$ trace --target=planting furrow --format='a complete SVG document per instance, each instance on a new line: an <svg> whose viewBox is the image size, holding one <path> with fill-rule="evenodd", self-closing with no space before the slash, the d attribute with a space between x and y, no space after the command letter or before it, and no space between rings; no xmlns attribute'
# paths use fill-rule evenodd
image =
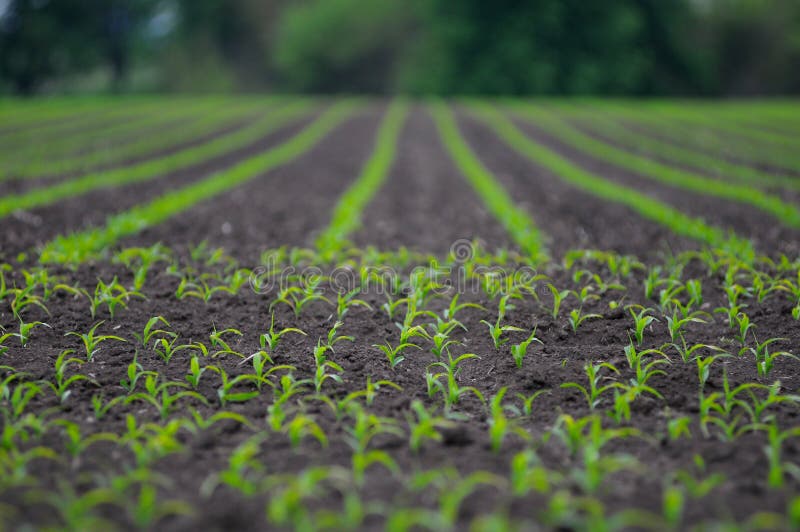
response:
<svg viewBox="0 0 800 532"><path fill-rule="evenodd" d="M376 153L380 153L379 146L385 140L375 141L382 115L382 107L370 105L339 125L306 152L284 165L261 172L259 177L195 205L164 222L123 240L119 246L149 246L156 242L162 242L183 252L200 242L206 241L212 248L221 247L247 266L259 265L261 252L282 246L313 248L319 241L317 235L329 229L331 220L344 191L351 189ZM383 120L384 139L390 134L400 116L385 113ZM400 113L402 108L395 107L395 113Z"/></svg>
<svg viewBox="0 0 800 532"><path fill-rule="evenodd" d="M438 102L431 105L432 114L442 140L454 162L490 211L502 224L525 255L535 262L547 259L547 251L544 246L542 237L534 220L523 209L519 208L491 173L485 168L472 151L461 135L452 112L444 103Z"/></svg>
<svg viewBox="0 0 800 532"><path fill-rule="evenodd" d="M691 216L636 189L615 182L588 171L546 146L536 142L522 131L508 118L489 106L472 106L471 111L509 146L538 165L545 168L570 185L601 199L614 203L625 205L641 217L659 223L678 235L692 239L704 244L725 249L734 254L743 257L752 257L753 251L751 243L717 226L707 224L700 218ZM605 228L605 232L614 232L618 230L613 228Z"/></svg>
<svg viewBox="0 0 800 532"><path fill-rule="evenodd" d="M21 251L27 251L62 234L103 224L107 217L134 207L140 203L152 200L162 194L196 182L212 174L219 172L272 147L293 135L313 119L315 112L281 127L250 144L219 157L209 159L173 172L160 175L153 179L120 186L97 189L87 193L61 200L57 203L27 211L15 211L0 223L0 239L3 243L2 250L8 256Z"/></svg>
<svg viewBox="0 0 800 532"><path fill-rule="evenodd" d="M591 135L599 140L625 150L652 158L665 163L685 168L690 172L703 174L725 181L730 180L765 189L786 189L794 191L800 190L800 181L790 175L763 171L744 165L731 163L723 158L705 153L695 151L652 137L640 135L605 117L590 113L568 114L564 117L582 131Z"/></svg>
<svg viewBox="0 0 800 532"><path fill-rule="evenodd" d="M458 110L459 128L480 159L522 206L535 215L547 240L546 245L556 260L572 249L596 249L636 255L641 259L656 260L663 255L699 247L696 242L675 234L666 227L649 219L640 217L635 211L601 199L588 191L574 186L547 167L536 163L510 147L489 127L471 114Z"/></svg>
<svg viewBox="0 0 800 532"><path fill-rule="evenodd" d="M5 156L0 167L0 180L17 179L36 177L51 177L86 170L124 158L128 152L133 155L157 150L161 145L154 142L163 137L168 147L171 137L201 134L203 130L193 133L199 124L214 118L217 123L254 109L250 106L235 113L206 104L173 108L160 113L148 113L139 118L117 122L106 128L96 128L83 135L68 136L49 142L36 143L27 150L18 150Z"/></svg>
<svg viewBox="0 0 800 532"><path fill-rule="evenodd" d="M355 182L344 192L334 208L331 220L327 226L316 239L316 248L325 256L332 256L343 250L348 243L348 238L361 224L361 214L365 207L383 184L395 159L398 136L408 113L408 105L403 101L398 100L391 104L379 129L374 150Z"/></svg>
<svg viewBox="0 0 800 532"><path fill-rule="evenodd" d="M654 115L662 120L670 120L685 124L691 124L708 129L722 136L728 135L746 142L753 142L776 146L792 148L796 145L797 139L789 135L757 129L739 122L743 117L739 112L727 113L723 110L709 111L708 107L694 108L690 106L675 104L664 104L660 105L651 105L646 108L652 111Z"/></svg>
<svg viewBox="0 0 800 532"><path fill-rule="evenodd" d="M789 149L780 149L755 143L740 142L700 126L692 127L678 124L637 111L617 108L608 108L608 113L611 118L639 134L658 139L691 150L724 158L734 163L745 164L768 171L796 174L800 171L800 159Z"/></svg>
<svg viewBox="0 0 800 532"><path fill-rule="evenodd" d="M663 164L655 160L623 150L582 132L568 123L544 110L523 106L514 109L547 135L557 140L561 144L589 157L635 173L643 178L656 181L667 185L696 193L733 201L753 206L771 215L788 227L800 228L800 209L776 196L752 187L707 178L701 175Z"/></svg>
<svg viewBox="0 0 800 532"><path fill-rule="evenodd" d="M161 158L150 160L134 165L104 172L93 173L23 193L0 197L0 218L18 210L27 210L55 203L66 198L80 195L100 188L120 186L126 184L150 180L162 175L195 165L251 144L281 126L307 112L310 106L304 102L297 102L267 114L261 119L244 128L202 144L185 149Z"/></svg>
<svg viewBox="0 0 800 532"><path fill-rule="evenodd" d="M725 232L730 231L753 242L758 250L774 252L796 253L798 238L798 230L779 223L752 207L709 195L696 194L653 180L645 179L639 174L597 158L590 157L579 150L559 141L529 121L509 119L510 123L531 143L551 156L565 160L586 174L658 202L676 213L681 213L689 219L696 219Z"/></svg>
<svg viewBox="0 0 800 532"><path fill-rule="evenodd" d="M31 146L40 143L57 142L67 136L88 134L99 128L108 127L130 120L134 120L143 114L150 112L158 112L159 102L143 100L139 102L132 102L127 105L111 105L87 109L68 120L54 124L38 126L34 128L26 128L0 136L0 153L6 153L12 150L27 149Z"/></svg>
<svg viewBox="0 0 800 532"><path fill-rule="evenodd" d="M45 128L57 127L69 123L82 116L109 107L109 100L79 99L71 99L67 98L43 101L39 100L4 100L5 106L0 112L0 141L22 134Z"/></svg>
<svg viewBox="0 0 800 532"><path fill-rule="evenodd" d="M481 239L487 249L509 248L511 241L505 230L486 208L470 187L465 185L458 170L445 154L445 149L436 133L436 128L429 113L415 106L411 111L399 139L397 158L385 183L363 211L363 227L353 234L353 242L361 247L374 246L382 250L392 250L403 246L414 250L443 256L457 241Z"/></svg>
<svg viewBox="0 0 800 532"><path fill-rule="evenodd" d="M201 202L247 182L272 169L287 163L309 150L337 125L354 112L354 102L344 101L335 104L317 119L291 138L264 152L242 161L232 167L185 187L164 194L151 202L140 204L126 211L109 217L102 226L58 237L44 246L39 257L42 262L79 263L107 253L112 246L122 238L133 235L160 223Z"/></svg>
<svg viewBox="0 0 800 532"><path fill-rule="evenodd" d="M0 181L5 178L14 180L7 185L17 193L60 179L76 177L81 173L90 172L94 173L137 164L150 160L157 159L221 138L254 123L264 111L272 107L268 104L261 107L252 105L238 106L213 110L201 116L194 117L188 122L183 121L170 124L165 127L149 127L137 135L111 143L107 143L66 158L53 160L49 158L27 163L0 176Z"/></svg>

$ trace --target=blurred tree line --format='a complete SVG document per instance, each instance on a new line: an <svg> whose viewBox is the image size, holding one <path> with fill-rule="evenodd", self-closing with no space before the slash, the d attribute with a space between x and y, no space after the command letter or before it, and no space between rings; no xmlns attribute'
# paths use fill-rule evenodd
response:
<svg viewBox="0 0 800 532"><path fill-rule="evenodd" d="M74 90L277 91L374 93L523 95L527 94L698 95L785 94L800 92L800 0L0 0L0 90L25 94Z"/></svg>

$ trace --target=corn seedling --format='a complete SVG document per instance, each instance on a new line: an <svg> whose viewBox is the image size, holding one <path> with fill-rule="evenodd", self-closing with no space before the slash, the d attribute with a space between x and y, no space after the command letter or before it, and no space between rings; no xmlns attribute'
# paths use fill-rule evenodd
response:
<svg viewBox="0 0 800 532"><path fill-rule="evenodd" d="M215 372L220 376L221 382L220 386L217 390L217 394L221 407L225 408L229 402L246 402L260 395L259 390L241 391L237 391L234 389L245 383L252 383L258 379L252 374L243 374L230 378L225 370L216 366L207 366L207 368Z"/></svg>
<svg viewBox="0 0 800 532"><path fill-rule="evenodd" d="M154 316L149 319L144 328L141 334L137 333L134 333L135 338L141 347L145 348L151 344L151 341L154 337L163 335L164 336L175 338L177 335L170 331L156 328L161 323L166 327L170 327L169 323L161 316Z"/></svg>
<svg viewBox="0 0 800 532"><path fill-rule="evenodd" d="M137 360L137 355L135 354L132 362L127 366L127 378L120 381L120 385L126 390L128 394L132 393L135 389L139 381L142 377L153 376L157 376L158 374L152 371L145 371L142 366Z"/></svg>
<svg viewBox="0 0 800 532"><path fill-rule="evenodd" d="M233 328L229 328L218 331L215 326L209 336L210 344L211 349L215 348L218 350L211 356L216 357L230 354L244 358L242 354L232 349L228 340L223 339L223 335L233 335L237 337L244 337L243 333L237 329Z"/></svg>
<svg viewBox="0 0 800 532"><path fill-rule="evenodd" d="M165 381L158 384L158 376L149 375L145 377L145 392L140 392L129 395L124 402L129 403L136 401L142 401L150 404L156 408L160 415L162 420L166 420L175 408L178 401L185 398L190 398L198 401L205 405L209 402L201 395L194 391L184 390L188 385L184 383L175 381ZM169 392L171 388L177 388L182 390L174 393Z"/></svg>
<svg viewBox="0 0 800 532"><path fill-rule="evenodd" d="M419 452L424 442L429 440L438 442L442 440L442 435L438 430L451 427L453 422L443 417L437 416L426 408L423 403L418 400L414 400L411 405L411 410L413 414L407 412L406 417L409 428L409 446L413 453Z"/></svg>
<svg viewBox="0 0 800 532"><path fill-rule="evenodd" d="M25 322L20 319L19 329L19 333L15 333L12 335L18 338L22 347L26 347L30 340L32 331L36 328L40 326L44 326L50 328L49 324L38 321Z"/></svg>
<svg viewBox="0 0 800 532"><path fill-rule="evenodd" d="M562 383L560 388L574 388L580 391L582 395L586 398L589 408L593 410L600 404L602 395L610 390L624 388L621 384L615 381L601 387L601 381L611 379L600 374L602 370L606 369L614 373L619 374L619 370L610 363L601 362L597 364L587 364L583 367L588 379L588 388L580 384L574 382Z"/></svg>
<svg viewBox="0 0 800 532"><path fill-rule="evenodd" d="M75 374L69 377L65 375L67 368L72 365L83 365L86 361L74 357L66 358L75 352L72 348L61 351L55 362L54 369L55 381L44 381L53 391L61 404L65 402L71 393L70 386L76 382L83 380L91 382L98 386L97 383L87 376L79 374Z"/></svg>
<svg viewBox="0 0 800 532"><path fill-rule="evenodd" d="M634 321L634 327L633 331L638 345L642 345L644 334L645 329L653 323L659 321L657 318L648 314L652 309L643 307L640 305L630 305L628 309Z"/></svg>
<svg viewBox="0 0 800 532"><path fill-rule="evenodd" d="M550 313L553 319L557 319L560 311L561 306L563 302L573 291L567 290L559 290L551 283L547 283L547 287L550 291L552 295L553 300L552 307Z"/></svg>
<svg viewBox="0 0 800 532"><path fill-rule="evenodd" d="M193 356L190 361L189 371L185 377L185 379L195 391L199 387L200 381L204 373L209 370L217 371L218 372L220 368L212 365L200 366L199 358L197 356Z"/></svg>
<svg viewBox="0 0 800 532"><path fill-rule="evenodd" d="M279 330L275 330L275 317L273 312L271 315L270 327L268 332L262 334L259 338L259 343L262 350L268 349L270 353L274 353L277 346L283 336L290 333L294 333L306 336L306 333L297 328L289 327Z"/></svg>
<svg viewBox="0 0 800 532"><path fill-rule="evenodd" d="M747 349L754 355L756 364L758 375L763 378L767 377L773 368L775 360L780 357L788 357L800 361L800 358L786 351L777 351L771 354L768 347L773 343L786 340L782 338L772 338L760 343L756 339L754 346Z"/></svg>
<svg viewBox="0 0 800 532"><path fill-rule="evenodd" d="M441 373L434 374L429 378L436 389L440 391L444 397L445 401L445 405L448 410L458 403L460 398L468 393L475 395L482 403L486 403L482 394L477 388L470 386L460 386L457 381L457 377L460 371L460 364L469 359L480 359L477 355L469 353L461 355L454 359L450 355L447 362L436 362L430 365L430 367L442 367L445 371ZM445 377L445 383L440 382L441 377Z"/></svg>
<svg viewBox="0 0 800 532"><path fill-rule="evenodd" d="M631 369L635 372L635 376L631 381L631 385L656 396L657 397L664 398L657 392L645 384L652 378L657 375L666 375L665 370L655 369L660 365L669 364L669 358L662 351L655 349L648 349L637 351L632 342L624 348L626 358ZM652 355L657 357L649 362L645 358Z"/></svg>
<svg viewBox="0 0 800 532"><path fill-rule="evenodd" d="M514 422L513 418L508 418L505 413L506 407L502 403L503 398L507 392L507 387L502 387L493 397L490 403L490 414L488 419L489 431L489 437L492 450L497 454L500 450L503 442L509 432L513 432L521 438L526 441L530 440L530 435L521 427Z"/></svg>
<svg viewBox="0 0 800 532"><path fill-rule="evenodd" d="M577 332L580 325L585 321L589 319L601 319L604 317L600 314L594 313L582 314L582 307L571 310L569 316L569 322L573 332Z"/></svg>
<svg viewBox="0 0 800 532"><path fill-rule="evenodd" d="M84 347L87 361L91 361L94 356L99 350L102 343L109 341L126 342L126 340L118 336L112 335L96 335L97 328L104 323L103 319L91 327L88 332L84 333L70 332L66 333L66 336L75 336L82 340Z"/></svg>
<svg viewBox="0 0 800 532"><path fill-rule="evenodd" d="M768 485L774 489L779 489L783 487L785 480L785 474L790 473L796 480L800 480L800 468L796 463L790 462L784 462L782 458L782 450L784 441L792 437L800 437L800 428L796 427L783 431L780 430L775 422L771 422L766 428L768 439L768 444L763 448L769 462Z"/></svg>
<svg viewBox="0 0 800 532"><path fill-rule="evenodd" d="M352 308L360 306L369 310L373 309L365 300L356 298L360 291L361 290L357 288L345 293L337 293L337 309L336 314L337 320L341 321L344 317Z"/></svg>
<svg viewBox="0 0 800 532"><path fill-rule="evenodd" d="M517 344L511 346L510 350L513 358L518 368L522 368L523 361L527 354L530 344L534 342L544 345L544 344L540 339L536 337L537 327L534 328L530 336L525 340Z"/></svg>
<svg viewBox="0 0 800 532"><path fill-rule="evenodd" d="M394 347L387 341L386 341L384 345L374 343L372 347L379 349L384 353L392 368L394 368L406 358L401 353L408 348L411 347L421 350L422 348L415 344L411 343L401 343Z"/></svg>

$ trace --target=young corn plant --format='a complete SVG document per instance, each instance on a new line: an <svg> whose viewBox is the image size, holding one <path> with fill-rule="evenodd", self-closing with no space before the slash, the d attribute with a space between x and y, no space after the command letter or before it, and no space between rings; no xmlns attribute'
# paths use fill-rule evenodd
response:
<svg viewBox="0 0 800 532"><path fill-rule="evenodd" d="M709 315L701 311L696 311L688 315L678 316L678 309L673 309L672 314L665 317L669 334L672 342L676 342L678 338L683 338L682 334L685 327L690 323L698 323L705 324L709 323L704 318Z"/></svg>
<svg viewBox="0 0 800 532"><path fill-rule="evenodd" d="M647 349L638 351L632 342L623 349L630 368L635 372L635 376L630 381L631 385L643 391L646 391L659 398L664 397L646 384L653 377L659 375L667 375L666 371L657 368L658 366L670 364L668 356L658 349ZM651 356L656 357L651 360L647 360Z"/></svg>
<svg viewBox="0 0 800 532"><path fill-rule="evenodd" d="M65 403L71 393L70 386L76 382L83 381L91 382L99 386L96 381L85 375L79 374L75 374L69 377L66 376L66 372L69 366L78 366L84 364L85 361L74 357L66 358L75 352L73 349L67 349L62 351L55 361L54 368L54 381L43 381L43 383L50 387L53 391L61 404Z"/></svg>
<svg viewBox="0 0 800 532"><path fill-rule="evenodd" d="M490 402L490 415L488 419L490 444L493 452L498 453L500 450L504 441L509 433L514 433L525 441L529 441L531 438L527 431L517 424L513 418L509 418L506 414L507 407L502 404L503 399L507 391L507 387L502 387L495 395Z"/></svg>
<svg viewBox="0 0 800 532"><path fill-rule="evenodd" d="M156 263L163 262L169 262L171 253L162 243L157 243L149 247L142 247L126 248L115 255L114 262L123 263L133 274L133 289L139 291L143 288L149 272Z"/></svg>
<svg viewBox="0 0 800 532"><path fill-rule="evenodd" d="M181 399L191 398L207 406L208 402L202 395L194 391L184 389L188 387L186 383L174 381L166 381L159 383L159 376L148 375L145 379L145 391L132 394L127 397L125 401L126 404L136 401L142 401L150 404L156 408L160 415L162 420L166 420L175 409L176 405ZM174 387L182 391L172 393L169 391Z"/></svg>
<svg viewBox="0 0 800 532"><path fill-rule="evenodd" d="M510 350L513 358L518 368L522 368L523 360L527 355L530 344L535 342L541 345L545 345L540 339L536 337L537 327L534 328L530 336L525 340L517 344L511 346Z"/></svg>
<svg viewBox="0 0 800 532"><path fill-rule="evenodd" d="M201 366L199 358L197 356L193 356L190 361L189 370L185 377L186 380L194 390L198 389L201 380L206 371L215 371L219 373L220 369L218 366L211 365Z"/></svg>
<svg viewBox="0 0 800 532"><path fill-rule="evenodd" d="M590 319L601 319L604 317L600 314L594 313L582 314L582 306L571 310L569 316L569 322L573 332L577 333L578 329L583 322Z"/></svg>
<svg viewBox="0 0 800 532"><path fill-rule="evenodd" d="M528 396L521 393L517 393L516 396L522 403L522 415L529 417L533 414L533 404L536 399L542 395L550 392L550 390L539 390Z"/></svg>
<svg viewBox="0 0 800 532"><path fill-rule="evenodd" d="M217 390L217 394L221 407L225 408L228 403L235 403L246 402L260 395L259 390L252 390L246 391L236 390L240 385L254 382L255 376L248 374L243 374L230 378L225 370L219 367L213 366L207 367L220 375L221 385Z"/></svg>
<svg viewBox="0 0 800 532"><path fill-rule="evenodd" d="M547 283L546 287L547 286L550 291L552 295L553 301L553 305L550 311L550 313L553 319L557 319L560 311L561 306L563 302L572 292L569 290L563 290L559 291L552 283Z"/></svg>
<svg viewBox="0 0 800 532"><path fill-rule="evenodd" d="M642 345L645 329L653 323L659 321L656 317L647 314L653 311L640 305L630 305L628 309L634 321L634 327L633 331L638 345Z"/></svg>
<svg viewBox="0 0 800 532"><path fill-rule="evenodd" d="M245 356L231 348L230 341L223 338L224 335L233 335L240 338L244 336L242 332L234 328L229 328L218 331L214 325L213 331L209 334L210 345L212 349L216 347L217 351L211 356L215 357L232 354L241 358L245 358Z"/></svg>
<svg viewBox="0 0 800 532"><path fill-rule="evenodd" d="M506 325L501 325L501 322L504 320L506 312L513 307L508 305L509 296L505 294L500 300L498 310L498 315L495 323L493 324L485 320L481 320L481 322L488 327L490 337L496 350L509 341L509 338L502 339L503 334L510 332L521 332L524 330L516 326Z"/></svg>
<svg viewBox="0 0 800 532"><path fill-rule="evenodd" d="M141 347L146 348L151 344L151 340L158 336L170 337L175 338L177 335L173 332L163 329L156 328L161 324L166 327L170 327L170 325L164 317L160 316L154 316L149 319L144 328L141 334L134 332L134 336Z"/></svg>
<svg viewBox="0 0 800 532"><path fill-rule="evenodd" d="M454 422L443 417L437 416L426 408L422 402L418 400L414 400L411 404L411 411L414 413L407 413L406 418L409 428L409 446L412 452L418 453L425 441L431 441L438 442L442 441L443 437L440 430L452 427Z"/></svg>
<svg viewBox="0 0 800 532"><path fill-rule="evenodd" d="M401 343L394 347L386 340L385 344L374 344L371 346L379 349L383 352L390 364L390 367L394 369L398 365L406 358L401 353L410 347L412 347L421 350L422 348L415 344L407 342L408 343Z"/></svg>
<svg viewBox="0 0 800 532"><path fill-rule="evenodd" d="M157 377L159 373L152 371L145 371L142 365L137 360L137 354L135 354L132 362L128 365L126 374L128 378L120 380L120 385L126 390L128 394L133 393L139 381L143 377L152 376Z"/></svg>
<svg viewBox="0 0 800 532"><path fill-rule="evenodd" d="M329 331L327 335L327 339L323 345L332 352L336 352L334 348L335 344L341 341L345 341L354 342L355 340L354 336L340 335L338 330L345 324L341 321L336 321L333 326Z"/></svg>
<svg viewBox="0 0 800 532"><path fill-rule="evenodd" d="M323 295L320 285L324 279L320 276L313 276L307 279L301 279L302 286L292 286L284 288L270 305L269 309L271 312L276 305L283 303L292 309L296 318L300 317L303 308L307 305L314 302L324 302L330 305L334 305L331 301Z"/></svg>
<svg viewBox="0 0 800 532"><path fill-rule="evenodd" d="M619 370L613 365L605 362L595 364L587 363L584 367L588 380L588 388L580 384L574 382L562 383L560 388L574 388L580 391L582 395L586 398L589 408L594 411L601 402L603 394L611 390L618 389L624 389L621 383L615 382L605 385L601 385L601 381L611 379L611 377L601 375L601 370L606 369L614 373L619 374Z"/></svg>
<svg viewBox="0 0 800 532"><path fill-rule="evenodd" d="M305 332L297 328L289 327L279 330L275 330L275 318L274 313L272 313L269 331L262 334L259 338L259 343L262 350L268 349L270 353L274 353L282 337L290 333L300 334L301 335L306 336Z"/></svg>
<svg viewBox="0 0 800 532"><path fill-rule="evenodd" d="M14 333L11 335L18 338L22 347L26 347L30 341L32 331L36 328L42 326L50 328L50 325L46 323L38 321L25 322L20 319L19 331L18 333Z"/></svg>
<svg viewBox="0 0 800 532"><path fill-rule="evenodd" d="M253 371L252 375L255 377L254 381L259 392L265 384L274 388L274 385L270 379L274 374L280 371L293 371L297 369L293 366L289 365L276 365L271 357L264 351L258 351L241 362L240 365L250 362Z"/></svg>
<svg viewBox="0 0 800 532"><path fill-rule="evenodd" d="M469 393L474 394L482 403L486 403L483 395L477 388L470 386L461 386L458 384L457 377L460 372L460 364L469 359L481 359L476 354L468 353L460 356L454 359L450 355L447 362L435 362L428 367L440 367L444 369L444 372L434 374L428 373L429 393L431 392L430 387L441 392L445 400L445 406L448 411L459 402L460 398ZM444 383L440 380L444 377Z"/></svg>
<svg viewBox="0 0 800 532"><path fill-rule="evenodd" d="M800 358L793 354L786 351L777 351L770 354L769 347L772 343L787 340L783 338L772 338L760 343L756 339L754 347L747 348L754 356L759 377L766 378L774 367L775 360L780 357L786 357L800 361Z"/></svg>
<svg viewBox="0 0 800 532"><path fill-rule="evenodd" d="M111 318L115 317L118 308L127 309L130 298L135 297L146 299L143 294L135 290L130 290L120 283L116 275L109 284L99 279L94 291L93 297L89 295L88 292L84 292L90 303L90 311L92 319L95 319L100 308L105 305Z"/></svg>
<svg viewBox="0 0 800 532"><path fill-rule="evenodd" d="M371 306L364 300L356 297L360 292L359 287L348 292L341 292L337 293L336 314L337 321L343 320L345 316L352 308L360 306L369 310L373 310Z"/></svg>
<svg viewBox="0 0 800 532"><path fill-rule="evenodd" d="M800 466L793 462L789 461L784 462L782 456L782 450L785 440L794 437L800 437L800 427L794 427L781 432L777 424L773 421L766 428L768 439L768 444L763 448L769 462L768 484L771 489L782 489L784 486L786 473L791 474L796 481L800 480Z"/></svg>
<svg viewBox="0 0 800 532"><path fill-rule="evenodd" d="M86 356L86 360L90 362L99 350L100 346L103 342L111 341L122 342L124 343L128 341L116 335L97 335L96 332L99 326L103 324L105 320L101 320L91 327L88 332L84 333L70 332L66 333L66 336L74 336L80 338L84 346Z"/></svg>
<svg viewBox="0 0 800 532"><path fill-rule="evenodd" d="M737 333L736 338L739 342L742 349L740 353L745 351L747 341L747 335L756 328L756 325L752 323L748 315L744 312L740 312L736 315L735 320Z"/></svg>

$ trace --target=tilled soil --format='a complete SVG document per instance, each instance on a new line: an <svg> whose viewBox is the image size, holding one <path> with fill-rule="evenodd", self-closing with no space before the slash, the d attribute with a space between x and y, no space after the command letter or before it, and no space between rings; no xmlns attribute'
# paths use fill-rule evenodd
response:
<svg viewBox="0 0 800 532"><path fill-rule="evenodd" d="M407 435L380 434L369 447L387 453L398 466L396 473L374 464L354 491L366 501L410 509L435 507L434 489L411 489L405 480L416 472L451 467L463 477L479 470L508 480L513 456L532 445L543 467L570 476L582 466L556 438L542 440L566 413L576 419L596 413L577 390L560 386L568 382L586 383L585 364L603 360L621 369L620 383L635 377L625 358L633 323L625 304L658 305L644 296L645 271L637 269L624 277L597 266L598 275L624 283L626 290L610 289L580 306L581 312L603 314L573 331L566 316L578 304L572 295L556 318L551 315L552 296L543 279L527 297L514 301L503 323L526 331L508 333L509 342L496 349L482 320L494 321L499 303L484 292L463 288L460 301L483 306L459 311L453 354L474 353L481 358L463 361L457 381L480 391L487 400L506 387L506 401L520 407L518 396L545 390L534 402L532 415L514 417L535 443L510 434L497 453L491 448L487 407L469 393L458 402L456 419L416 452L409 448ZM258 294L246 285L233 294L221 292L207 300L175 297L181 280L161 262L150 271L142 293L112 317L105 307L91 317L86 299L58 292L48 302L49 315L34 307L24 317L49 324L35 329L27 347L12 346L0 361L35 380L53 378L53 364L63 349L81 349L80 340L64 333L87 330L102 319L101 333L123 336L127 343L109 341L79 369L94 381L77 381L64 405L50 392L33 397L26 411L57 412L58 419L75 423L83 434L127 432L132 415L140 423L166 423L150 403L136 400L116 406L98 421L92 411L92 396L109 399L124 392L121 385L133 360L168 380L184 382L193 352L185 349L165 363L152 349L137 347L135 337L151 316L164 316L182 344L209 341L213 330L238 329L226 336L233 350L248 355L260 349L258 337L267 330L277 289ZM703 478L723 474L725 481L703 497L688 499L679 529L710 519L741 523L758 512L783 512L800 487L800 480L789 475L782 490L768 487L764 433L746 433L731 441L703 436L698 422L698 367L668 349L670 364L649 383L664 397L645 395L635 401L627 427L638 430L637 436L612 440L602 448L603 454L633 456L638 465L612 474L593 495L605 504L605 516L630 508L661 515L664 483L679 469ZM220 271L221 267L188 257L198 242L222 247L245 268L258 266L263 250L284 246L311 247L342 192L354 181L371 152L383 106L369 109L345 122L302 157L121 242L122 246L148 246L160 241L176 251L185 272ZM271 498L310 467L335 465L350 470L353 452L347 429L352 425L311 393L297 410L314 418L329 439L325 447L310 437L293 446L284 433L269 432L253 456L267 474L288 474L282 484L249 496L224 484L213 489L208 478L226 469L235 450L256 433L253 429L228 419L202 430L179 429L180 451L167 449L143 466L159 475L158 500L182 500L194 508L191 516L167 515L152 528L178 530L268 530L265 514ZM455 241L482 241L489 250L514 247L447 156L428 113L414 107L401 134L397 157L384 185L363 213L361 229L352 237L356 245L392 250L400 246L444 256ZM636 256L653 265L698 246L627 210L579 191L514 152L468 115L458 114L460 129L480 159L547 235L550 254L557 259L573 248L601 249ZM387 296L369 291L361 296L370 305L351 308L340 332L354 338L337 344L328 357L343 369L341 382L329 381L323 388L336 401L363 389L366 381L390 380L403 389L381 388L368 411L405 427L416 399L431 408L442 400L429 394L424 376L437 360L426 340L394 368L373 344L398 343L398 316L390 318L382 308ZM0 244L7 259L64 232L101 223L106 217L215 172L290 137L307 121L301 121L233 154L151 182L103 190L2 221ZM797 254L798 236L757 213L707 196L687 196L568 150L531 126L526 132L584 167L623 184L636 184L666 202L751 235L762 250ZM103 476L131 471L139 458L126 447L100 440L74 459L68 453L68 439L52 426L29 441L58 450L63 460L36 462L26 471L43 485L83 493L103 483ZM314 378L314 350L336 322L334 305L314 300L298 316L284 303L273 307L277 327L300 327L307 335L288 334L274 353L274 363L294 366L297 379ZM538 490L513 498L507 484L481 484L456 509L454 529L467 529L474 518L494 511L533 526L553 500ZM683 279L703 279L703 304L713 323L687 325L689 340L738 351L733 331L713 309L728 305L722 286L725 270L709 273L697 261L688 263ZM767 379L759 377L751 354L715 362L706 385L708 393L725 392L724 375L731 384L779 382L786 394L800 390L800 361L781 357ZM798 352L800 333L787 295L779 293L763 301L747 300L759 339L782 338L780 349ZM49 506L19 492L0 492L0 501L11 508L10 527L60 525ZM192 418L189 405L204 419L219 411L219 375L209 369L196 390L207 403L182 399L167 419ZM76 271L54 269L70 283L91 288L114 277L130 286L132 274L118 263L85 264ZM257 397L225 406L262 429L275 397L269 386ZM333 489L298 503L310 512L340 507L348 491ZM660 348L671 342L663 316L646 330L640 349ZM549 263L540 269L556 287L579 289L573 272ZM769 410L782 428L800 425L798 406L787 401ZM535 328L542 345L534 344L518 369L509 350ZM216 365L232 376L244 371L241 357L212 354L201 362ZM101 505L101 516L126 529L136 528L135 516ZM691 438L668 438L667 421L684 416L690 418ZM800 438L789 438L781 450L787 463L800 461ZM424 308L441 315L456 291L428 300ZM0 325L14 331L18 321L2 301ZM371 514L359 528L383 530L386 518ZM581 493L579 479L561 479L571 493ZM441 478L444 493L456 489ZM334 303L337 295L327 288L324 294ZM610 393L602 399L604 409L613 401ZM8 274L15 283L23 283L20 274Z"/></svg>

